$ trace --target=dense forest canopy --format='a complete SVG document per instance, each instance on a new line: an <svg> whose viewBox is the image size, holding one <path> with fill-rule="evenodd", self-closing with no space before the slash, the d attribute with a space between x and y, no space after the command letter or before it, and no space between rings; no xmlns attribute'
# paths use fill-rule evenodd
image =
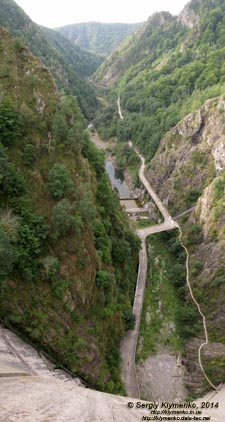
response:
<svg viewBox="0 0 225 422"><path fill-rule="evenodd" d="M134 290L139 246L139 240L130 230L127 217L120 205L117 193L112 190L104 168L104 156L90 141L83 116L75 96L59 93L51 74L39 59L35 57L18 37L13 38L9 32L0 27L0 87L1 93L0 110L0 258L1 318L7 326L17 328L21 334L49 353L52 357L86 380L89 385L112 392L123 392L119 369L119 341L132 322L132 301ZM42 46L43 32L31 24L28 34L34 36L32 43L44 53L49 54L49 44ZM23 25L26 18L21 14ZM56 60L54 55L47 60Z"/></svg>
<svg viewBox="0 0 225 422"><path fill-rule="evenodd" d="M58 30L74 43L79 46L90 51L97 53L103 56L107 56L119 45L125 40L128 35L134 32L138 28L140 24L103 23L97 22L88 22L86 23L74 24L68 25L58 28Z"/></svg>
<svg viewBox="0 0 225 422"><path fill-rule="evenodd" d="M67 94L71 94L77 96L79 104L86 118L91 118L97 106L97 100L93 90L84 78L91 75L95 71L102 61L101 57L87 51L85 51L76 46L61 34L53 30L41 27L34 23L13 0L0 0L1 13L0 16L0 25L10 30L15 37L17 37L19 43L25 46L28 46L33 54L41 59L44 64L50 69L55 79L57 85L59 89Z"/></svg>
<svg viewBox="0 0 225 422"><path fill-rule="evenodd" d="M109 95L116 101L116 95L120 94L121 104L125 119L122 125L116 117L117 109L107 110L96 120L96 124L103 127L104 136L116 136L124 140L133 139L146 154L149 160L153 157L162 136L184 116L201 105L208 99L222 93L224 89L225 77L224 57L225 49L224 15L225 9L225 1L206 2L196 1L190 2L187 7L196 12L198 23L191 29L183 25L180 20L167 13L154 14L132 40L116 53L114 52L99 69L96 73L95 81L97 85L112 85ZM115 117L111 120L108 116L113 113Z"/></svg>

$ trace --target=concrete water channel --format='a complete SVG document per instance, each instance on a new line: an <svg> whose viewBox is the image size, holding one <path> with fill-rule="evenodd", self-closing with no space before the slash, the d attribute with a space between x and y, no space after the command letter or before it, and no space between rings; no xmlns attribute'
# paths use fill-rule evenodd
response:
<svg viewBox="0 0 225 422"><path fill-rule="evenodd" d="M126 199L132 198L132 194L125 180L124 181L123 173L117 170L113 162L109 160L105 160L105 167L110 179L112 186L118 191L120 198L128 198Z"/></svg>
<svg viewBox="0 0 225 422"><path fill-rule="evenodd" d="M154 201L160 212L164 220L163 223L148 227L147 228L136 231L142 242L142 247L140 251L139 262L139 268L135 295L133 307L133 312L136 318L136 323L134 329L127 332L125 337L121 345L122 369L122 377L127 394L131 397L140 398L140 391L137 379L135 359L138 338L142 311L147 273L147 264L148 262L145 241L148 236L159 232L174 229L179 229L180 235L179 239L187 255L186 265L187 271L187 284L192 298L198 309L199 313L203 319L203 324L205 328L205 318L201 311L200 307L193 295L189 280L189 271L188 266L189 254L182 242L182 232L178 223L172 219L168 211L145 177L145 159L135 147L134 149L141 160L141 166L139 170L139 178L148 193L150 198ZM199 347L199 364L206 379L210 386L218 392L222 388L215 387L208 378L202 365L201 358L201 350L204 345L208 343L208 337L207 330L205 330L206 338L205 342ZM134 148L131 142L129 142L130 148ZM116 172L114 172L114 178L116 178Z"/></svg>
<svg viewBox="0 0 225 422"><path fill-rule="evenodd" d="M153 416L150 409L160 408L159 404L153 401L146 402L104 393L79 386L79 380L74 380L66 373L54 369L53 365L41 356L30 346L25 343L10 331L0 327L0 422L85 422L89 421L96 422L138 422L142 420L160 420L160 416ZM221 386L217 391L211 392L206 396L194 402L202 412L201 416L191 420L208 420L212 422L225 422L225 387ZM163 420L170 421L167 417L163 415ZM143 237L149 233L143 232ZM219 407L214 406L218 401ZM205 406L203 410L202 406L203 402Z"/></svg>

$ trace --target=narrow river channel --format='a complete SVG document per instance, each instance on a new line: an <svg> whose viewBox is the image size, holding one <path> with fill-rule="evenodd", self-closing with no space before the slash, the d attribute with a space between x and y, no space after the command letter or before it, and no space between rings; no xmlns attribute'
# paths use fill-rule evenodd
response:
<svg viewBox="0 0 225 422"><path fill-rule="evenodd" d="M122 172L117 170L114 165L112 161L106 160L105 165L106 170L109 176L112 186L117 189L120 198L131 198L132 196L129 188L125 180L124 179Z"/></svg>
<svg viewBox="0 0 225 422"><path fill-rule="evenodd" d="M142 382L144 381L144 387L147 386L147 395L150 392L150 400L162 401L165 400L177 402L184 401L187 393L184 384L184 371L177 367L177 362L174 355L170 353L158 354L146 360L148 367L144 367L144 374L139 370L138 378L136 372L135 357L143 304L148 262L145 241L148 236L152 234L177 228L180 230L180 242L182 235L181 230L177 222L173 220L168 211L158 197L145 177L144 173L145 167L145 160L136 149L134 149L141 160L141 166L139 170L139 177L144 187L159 209L164 219L163 223L137 230L137 233L142 242L142 246L139 257L139 268L133 308L133 312L136 318L135 328L127 332L121 344L122 372L122 377L128 396L139 398L144 391ZM105 164L106 170L110 178L113 187L117 188L120 198L124 195L129 199L132 195L122 176L117 172L112 162L108 160ZM189 284L188 251L182 243L187 255L186 265L187 269L187 283L193 300L197 306L202 318L205 326L205 318L201 311L198 303L193 296L191 287ZM199 347L199 364L205 377L209 383L218 393L219 390L210 381L207 377L201 363L201 348L208 343L208 334L205 328L206 341ZM171 384L174 384L174 388L170 391ZM144 380L145 373L149 376ZM157 391L153 391L155 386ZM102 146L97 145L99 149ZM147 385L149 380L149 387Z"/></svg>

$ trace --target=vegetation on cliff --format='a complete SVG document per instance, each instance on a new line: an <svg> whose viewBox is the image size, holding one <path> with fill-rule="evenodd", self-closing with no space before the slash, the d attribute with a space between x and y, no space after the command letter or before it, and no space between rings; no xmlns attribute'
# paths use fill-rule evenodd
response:
<svg viewBox="0 0 225 422"><path fill-rule="evenodd" d="M115 137L121 141L132 140L143 152L149 162L147 176L150 182L173 215L189 209L189 214L183 215L180 220L184 234L184 241L190 253L190 275L194 293L206 318L209 335L209 345L203 348L203 359L206 370L216 385L224 380L224 359L225 353L223 328L224 324L224 285L225 280L224 257L224 183L225 155L224 130L224 109L225 71L223 58L225 41L224 30L224 20L225 4L224 0L192 0L184 9L178 18L166 13L158 13L149 18L148 22L134 35L133 39L111 55L98 70L95 75L96 88L108 101L103 104L103 112L97 116L96 123L105 137ZM186 341L185 348L189 372L189 388L192 392L200 393L207 388L204 378L198 367L198 348L203 341L202 321L199 316L192 328L193 338ZM126 148L122 142L119 148L124 154L119 161L126 162ZM124 120L119 117L117 105L119 95ZM188 300L188 291L184 297ZM188 319L185 323L188 328Z"/></svg>
<svg viewBox="0 0 225 422"><path fill-rule="evenodd" d="M224 93L225 71L223 59L225 40L223 28L225 5L224 1L218 1L192 2L187 6L187 13L193 13L197 18L192 27L187 27L181 19L164 12L153 15L148 21L124 47L112 54L96 72L95 81L97 86L107 87L115 105L111 107L110 112L106 107L103 119L99 117L97 123L102 129L105 136L116 136L122 140L132 139L141 149L149 160L153 157L163 135L188 113L199 107L208 99ZM116 108L116 98L119 93L124 117L122 128L118 116ZM109 114L114 116L111 120L107 118Z"/></svg>
<svg viewBox="0 0 225 422"><path fill-rule="evenodd" d="M185 117L161 140L160 145L148 171L148 177L161 198L166 202L173 215L190 208L189 213L182 215L179 221L185 234L183 240L189 251L190 278L194 294L199 303L206 318L210 345L203 349L203 358L206 371L216 385L222 381L221 370L224 366L224 336L222 328L224 324L224 284L225 280L224 257L224 179L225 157L224 139L225 105L224 96L208 101L199 109ZM198 342L187 342L186 349L191 377L189 388L194 392L200 392L207 387L200 371L196 372L197 352L200 342L201 335L197 335L202 323L200 318L195 328Z"/></svg>
<svg viewBox="0 0 225 422"><path fill-rule="evenodd" d="M114 392L123 391L120 378L118 349L120 340L129 327L132 313L132 299L135 284L139 245L139 241L129 228L127 217L120 207L117 194L111 190L104 168L104 157L90 141L84 125L84 119L74 96L59 97L50 72L24 47L5 30L0 28L1 41L0 76L1 99L0 104L0 197L1 201L0 220L0 246L1 318L7 324L14 327L67 367L75 374L82 376L89 384L103 390Z"/></svg>
<svg viewBox="0 0 225 422"><path fill-rule="evenodd" d="M59 33L53 30L36 25L13 0L0 0L1 11L0 18L0 25L7 28L17 39L18 44L22 46L28 46L31 51L35 56L39 57L42 61L51 71L57 84L58 88L68 95L73 95L77 96L78 102L86 118L91 118L97 106L97 100L92 88L84 78L91 75L95 71L102 61L100 57L90 52L81 49Z"/></svg>

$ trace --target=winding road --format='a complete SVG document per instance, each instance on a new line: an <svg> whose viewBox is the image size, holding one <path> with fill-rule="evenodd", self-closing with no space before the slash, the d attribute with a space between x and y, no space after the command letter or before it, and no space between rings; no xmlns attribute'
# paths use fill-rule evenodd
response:
<svg viewBox="0 0 225 422"><path fill-rule="evenodd" d="M139 171L139 177L142 183L163 216L164 221L159 224L138 230L137 233L141 240L142 246L139 255L139 266L133 309L136 320L134 329L127 332L121 344L122 372L122 378L128 397L140 398L140 393L136 373L135 357L143 306L148 264L145 240L149 235L177 228L180 234L179 239L186 253L186 280L192 300L195 304L202 319L205 336L205 341L200 345L198 355L199 365L205 378L211 387L218 392L221 390L221 386L218 387L214 385L208 377L203 367L201 353L205 345L209 344L206 319L202 312L199 304L195 298L189 280L189 254L187 249L182 242L182 232L178 223L172 219L167 209L145 177L145 159L135 147L134 149L141 161L141 165ZM120 105L120 97L117 102L119 116L123 121L123 117ZM129 141L129 146L133 148L131 141ZM102 146L97 145L100 149ZM96 141L92 138L94 142Z"/></svg>
<svg viewBox="0 0 225 422"><path fill-rule="evenodd" d="M118 96L117 103L118 109L118 113L121 120L123 120L124 119L122 113L120 102L120 96Z"/></svg>
<svg viewBox="0 0 225 422"><path fill-rule="evenodd" d="M145 239L150 235L156 233L173 229L180 226L173 220L169 213L145 177L144 173L145 171L145 160L143 156L142 157L136 148L135 151L141 160L141 165L139 171L139 177L142 183L161 213L164 219L163 223L138 230L137 233L141 240L142 246L139 255L139 266L133 309L133 314L135 315L136 321L134 329L127 332L121 344L122 370L122 379L128 396L136 398L140 398L140 393L136 373L135 357L138 338L141 320L144 297L147 274L148 262ZM133 143L129 142L131 148Z"/></svg>
<svg viewBox="0 0 225 422"><path fill-rule="evenodd" d="M133 308L133 312L136 318L136 323L133 332L129 331L125 337L121 345L122 367L122 378L128 395L132 395L132 397L140 397L140 393L136 374L135 357L143 304L145 287L147 274L147 257L145 241L146 237L152 234L176 228L179 228L179 240L186 253L186 282L192 299L195 304L202 319L205 337L205 341L200 346L198 352L198 359L201 370L207 382L214 390L219 391L221 386L218 387L213 384L205 372L202 362L202 351L204 347L209 344L209 340L205 315L203 313L200 306L193 293L189 278L189 253L182 241L182 231L178 223L172 219L168 211L145 177L145 159L135 147L134 149L141 160L141 166L139 170L139 177L142 183L161 213L164 219L163 223L140 230L136 231L142 242L142 248L139 257L139 269ZM124 119L121 108L120 101L120 96L117 97L118 113L121 119ZM133 148L132 142L129 141L130 148ZM128 374L128 370L130 370L130 374Z"/></svg>

